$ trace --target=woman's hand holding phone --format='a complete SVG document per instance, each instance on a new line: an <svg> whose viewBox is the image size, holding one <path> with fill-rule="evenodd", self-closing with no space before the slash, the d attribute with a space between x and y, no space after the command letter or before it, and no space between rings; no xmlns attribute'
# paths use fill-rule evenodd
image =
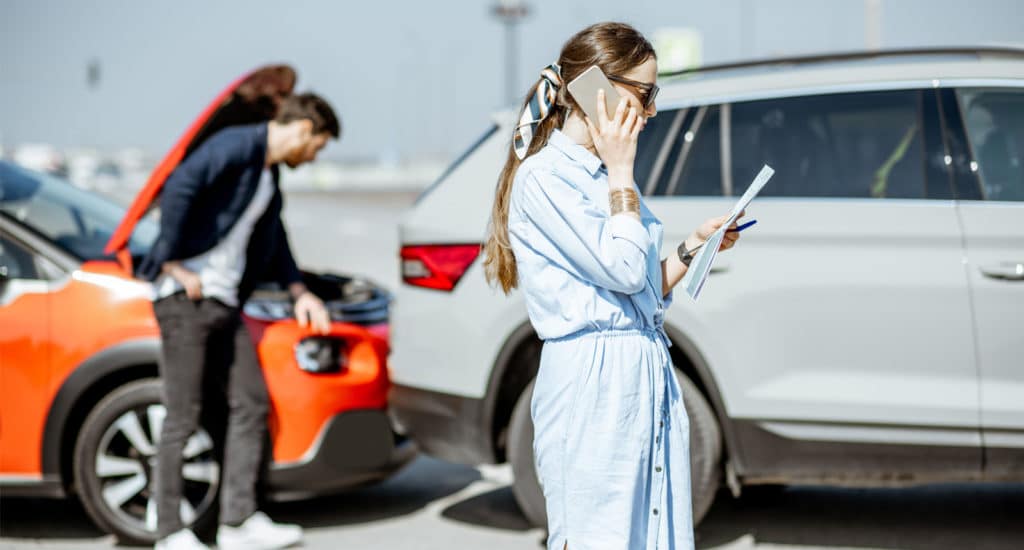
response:
<svg viewBox="0 0 1024 550"><path fill-rule="evenodd" d="M612 189L623 188L631 188L633 184L633 168L636 154L638 135L646 123L646 119L639 115L635 107L630 107L626 98L621 99L613 116L609 117L605 104L605 91L600 89L597 92L597 108L599 120L595 122L585 117L586 122L597 153L607 167L609 174L609 184Z"/></svg>

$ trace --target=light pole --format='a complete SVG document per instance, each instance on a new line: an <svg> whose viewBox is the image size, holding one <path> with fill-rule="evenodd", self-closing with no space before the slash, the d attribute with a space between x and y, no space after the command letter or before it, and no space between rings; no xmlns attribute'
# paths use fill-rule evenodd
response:
<svg viewBox="0 0 1024 550"><path fill-rule="evenodd" d="M865 47L869 50L876 51L882 49L882 0L865 0Z"/></svg>
<svg viewBox="0 0 1024 550"><path fill-rule="evenodd" d="M519 92L516 88L516 78L518 71L518 38L516 25L529 14L529 7L521 0L499 0L491 9L492 14L505 25L505 49L504 62L506 70L505 83L505 104L510 105L516 102Z"/></svg>

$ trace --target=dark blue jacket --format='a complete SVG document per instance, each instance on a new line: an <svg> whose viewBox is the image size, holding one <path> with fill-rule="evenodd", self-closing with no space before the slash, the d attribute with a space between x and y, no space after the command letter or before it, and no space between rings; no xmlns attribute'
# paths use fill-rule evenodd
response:
<svg viewBox="0 0 1024 550"><path fill-rule="evenodd" d="M266 161L267 139L267 123L229 127L212 136L188 156L171 174L163 186L160 202L160 234L147 254L139 264L136 275L151 282L158 279L164 262L187 259L209 251L228 234L254 196ZM238 290L239 302L243 304L258 284L270 280L286 285L302 279L294 260L280 216L283 201L278 182L280 174L276 165L271 167L273 178L273 196L266 210L255 225L248 245L245 271Z"/></svg>

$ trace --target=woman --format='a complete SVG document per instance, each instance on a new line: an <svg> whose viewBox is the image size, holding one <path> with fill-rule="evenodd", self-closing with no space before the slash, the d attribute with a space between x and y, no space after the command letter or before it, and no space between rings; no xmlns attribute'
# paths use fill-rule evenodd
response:
<svg viewBox="0 0 1024 550"><path fill-rule="evenodd" d="M662 225L641 201L632 178L637 138L647 119L655 115L656 54L648 41L628 24L604 23L585 28L564 45L558 63L547 68L529 94L496 193L485 253L486 276L507 292L521 284L532 323L544 345L531 408L535 429L534 452L547 506L550 549L625 548L693 549L687 420L667 348L669 342L662 327L672 288L681 280L696 250L728 217L708 220L661 261ZM615 113L607 114L602 94L597 99L600 120L589 121L564 85L593 65L602 69L622 97ZM721 250L734 246L739 233L727 233Z"/></svg>

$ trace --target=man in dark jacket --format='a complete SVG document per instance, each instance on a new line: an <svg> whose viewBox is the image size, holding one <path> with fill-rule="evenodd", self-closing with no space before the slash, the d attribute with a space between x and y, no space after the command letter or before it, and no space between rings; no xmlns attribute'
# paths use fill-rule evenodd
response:
<svg viewBox="0 0 1024 550"><path fill-rule="evenodd" d="M160 366L167 414L162 427L156 466L156 491L159 550L205 548L182 523L182 456L186 442L199 426L205 380L227 380L228 421L221 484L220 526L216 537L220 548L279 548L298 542L303 535L299 526L276 524L256 509L256 488L270 400L254 346L239 311L258 283L274 280L287 288L295 303L294 308L299 324L325 334L329 329L329 316L323 302L304 287L281 220L282 198L278 183L280 162L292 168L312 161L330 138L339 138L339 123L329 104L311 93L285 98L274 121L225 129L212 136L188 156L168 178L161 195L160 235L138 269L138 276L153 281L156 294L153 306L163 339L163 360Z"/></svg>

